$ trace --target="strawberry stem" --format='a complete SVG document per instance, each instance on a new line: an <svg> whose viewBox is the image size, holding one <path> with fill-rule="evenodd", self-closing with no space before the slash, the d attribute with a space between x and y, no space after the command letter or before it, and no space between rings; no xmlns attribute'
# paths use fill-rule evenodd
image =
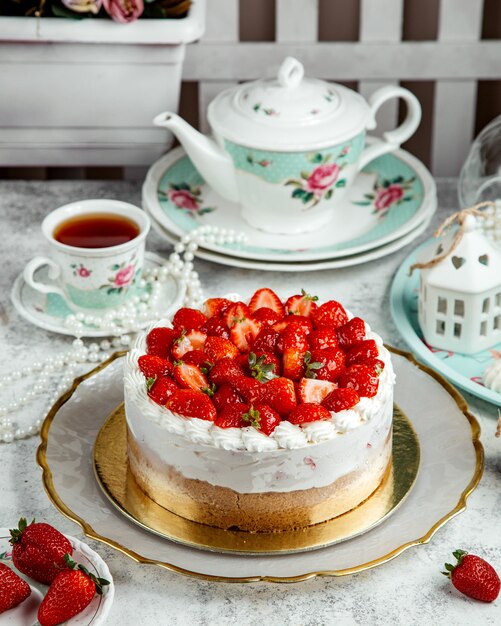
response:
<svg viewBox="0 0 501 626"><path fill-rule="evenodd" d="M89 578L94 582L96 589L96 593L101 596L103 592L103 586L111 584L105 578L97 577L93 574L89 572L87 568L81 564L77 564L76 562L72 560L70 555L67 553L63 556L68 569L77 570L81 571Z"/></svg>
<svg viewBox="0 0 501 626"><path fill-rule="evenodd" d="M155 383L157 379L157 375L153 376L155 377L149 377L146 382L146 386L147 392L149 392Z"/></svg>
<svg viewBox="0 0 501 626"><path fill-rule="evenodd" d="M34 517L30 524L28 524L26 518L20 518L18 524L18 528L10 529L11 536L10 541L11 545L13 545L21 540L22 535L28 526L36 522Z"/></svg>
<svg viewBox="0 0 501 626"><path fill-rule="evenodd" d="M243 421L251 423L249 424L259 430L260 428L260 412L251 405L251 406L248 412L243 414L242 417Z"/></svg>
<svg viewBox="0 0 501 626"><path fill-rule="evenodd" d="M452 573L456 568L462 564L464 557L469 553L465 551L460 549L455 551L451 554L457 559L457 563L454 565L447 563L444 564L446 571L441 573L450 578Z"/></svg>

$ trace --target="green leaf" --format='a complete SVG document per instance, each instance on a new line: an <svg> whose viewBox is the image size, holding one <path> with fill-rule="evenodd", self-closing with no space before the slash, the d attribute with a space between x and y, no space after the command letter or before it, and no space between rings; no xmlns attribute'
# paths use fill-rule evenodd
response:
<svg viewBox="0 0 501 626"><path fill-rule="evenodd" d="M57 4L52 4L51 7L52 14L56 17L60 17L73 19L80 20L89 17L89 13L77 13L68 9L61 5Z"/></svg>
<svg viewBox="0 0 501 626"><path fill-rule="evenodd" d="M246 161L250 164L254 164L254 159L252 155L248 154L246 158Z"/></svg>
<svg viewBox="0 0 501 626"><path fill-rule="evenodd" d="M387 188L391 185L391 181L387 179L386 179L382 181L381 185L383 188Z"/></svg>
<svg viewBox="0 0 501 626"><path fill-rule="evenodd" d="M285 183L285 186L290 186L290 185L302 188L302 182L295 180L290 180Z"/></svg>
<svg viewBox="0 0 501 626"><path fill-rule="evenodd" d="M317 153L313 155L308 159L313 163L317 163L319 164L323 162L323 156L321 153Z"/></svg>
<svg viewBox="0 0 501 626"><path fill-rule="evenodd" d="M154 377L149 377L146 382L146 386L147 392L149 392L155 383L157 379L157 378L156 374Z"/></svg>
<svg viewBox="0 0 501 626"><path fill-rule="evenodd" d="M302 198L303 203L307 204L308 203L314 198L314 194L311 192L304 192L305 194Z"/></svg>
<svg viewBox="0 0 501 626"><path fill-rule="evenodd" d="M340 179L342 180L338 180L335 185L336 188L342 188L346 186L346 179Z"/></svg>
<svg viewBox="0 0 501 626"><path fill-rule="evenodd" d="M334 192L334 191L332 188L328 190L324 197L325 200L329 200L332 196Z"/></svg>
<svg viewBox="0 0 501 626"><path fill-rule="evenodd" d="M292 193L292 197L297 198L304 198L304 196L308 193L302 188L296 188Z"/></svg>
<svg viewBox="0 0 501 626"><path fill-rule="evenodd" d="M364 197L370 200L374 200L375 198L375 194L364 194Z"/></svg>
<svg viewBox="0 0 501 626"><path fill-rule="evenodd" d="M205 207L199 210L199 212L200 215L206 214L211 212L215 211L215 208L213 207Z"/></svg>
<svg viewBox="0 0 501 626"><path fill-rule="evenodd" d="M404 178L401 174L393 179L393 183L402 183L404 180Z"/></svg>
<svg viewBox="0 0 501 626"><path fill-rule="evenodd" d="M121 265L119 264L115 264L110 268L114 271L118 271L116 270L120 269Z"/></svg>
<svg viewBox="0 0 501 626"><path fill-rule="evenodd" d="M328 154L323 157L322 163L324 163L324 164L331 160L332 156L331 154Z"/></svg>
<svg viewBox="0 0 501 626"><path fill-rule="evenodd" d="M178 190L185 190L190 191L191 189L190 185L187 184L189 183L183 182L182 183L178 183Z"/></svg>
<svg viewBox="0 0 501 626"><path fill-rule="evenodd" d="M170 183L170 188L173 190L180 190L180 186L178 184Z"/></svg>
<svg viewBox="0 0 501 626"><path fill-rule="evenodd" d="M165 19L166 15L163 7L156 3L145 3L143 13L141 17L151 19Z"/></svg>
<svg viewBox="0 0 501 626"><path fill-rule="evenodd" d="M306 172L307 171L302 171L301 173L301 177L305 180L306 180L310 177L310 173Z"/></svg>
<svg viewBox="0 0 501 626"><path fill-rule="evenodd" d="M352 204L359 206L369 206L373 203L366 201L360 201L358 202L352 202Z"/></svg>
<svg viewBox="0 0 501 626"><path fill-rule="evenodd" d="M454 570L454 566L452 564L446 563L444 565L446 570L450 572L452 572Z"/></svg>

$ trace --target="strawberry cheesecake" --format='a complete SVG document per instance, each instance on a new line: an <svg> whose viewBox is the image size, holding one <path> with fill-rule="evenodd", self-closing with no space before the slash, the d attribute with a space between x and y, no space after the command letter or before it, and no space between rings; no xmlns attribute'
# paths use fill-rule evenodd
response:
<svg viewBox="0 0 501 626"><path fill-rule="evenodd" d="M140 335L126 359L124 376L129 468L139 487L161 506L184 518L220 528L250 531L281 531L319 523L346 513L368 498L382 482L391 460L394 375L390 355L379 336L360 317L354 317L335 299L320 304L317 298L303 291L282 301L271 289L261 288L246 303L234 297L208 299L201 310L181 307L169 321L163 320Z"/></svg>

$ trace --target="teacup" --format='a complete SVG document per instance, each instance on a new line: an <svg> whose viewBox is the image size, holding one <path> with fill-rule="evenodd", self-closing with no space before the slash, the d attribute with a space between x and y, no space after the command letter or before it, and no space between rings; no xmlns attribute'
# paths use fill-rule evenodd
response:
<svg viewBox="0 0 501 626"><path fill-rule="evenodd" d="M49 257L37 256L28 263L24 271L24 280L30 287L44 294L57 294L63 297L71 309L86 311L113 308L121 305L135 293L143 268L145 240L150 228L150 221L144 211L131 204L115 200L101 199L91 199L67 204L52 211L42 222L42 231L49 245ZM133 238L117 245L109 245L105 247L81 247L62 242L57 239L58 231L77 218L102 219L106 216L115 216L124 220L136 227ZM36 274L38 270L44 266L48 266L48 278L53 282L42 282Z"/></svg>

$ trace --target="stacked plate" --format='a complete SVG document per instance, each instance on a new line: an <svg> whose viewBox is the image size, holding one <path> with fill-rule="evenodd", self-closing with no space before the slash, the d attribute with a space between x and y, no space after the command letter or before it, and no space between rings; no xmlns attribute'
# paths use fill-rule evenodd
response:
<svg viewBox="0 0 501 626"><path fill-rule="evenodd" d="M436 209L436 188L432 176L419 160L402 150L380 157L369 164L358 176L345 198L343 207L338 210L331 223L320 230L300 235L276 235L260 231L248 225L243 219L238 205L222 198L204 181L181 146L165 155L150 168L142 189L143 205L158 233L172 243L204 224L244 233L247 238L245 243L205 243L196 253L199 257L225 265L262 270L285 271L306 271L331 268L339 268L364 263L387 255L403 247L420 235L427 227ZM341 211L344 218L338 219Z"/></svg>

